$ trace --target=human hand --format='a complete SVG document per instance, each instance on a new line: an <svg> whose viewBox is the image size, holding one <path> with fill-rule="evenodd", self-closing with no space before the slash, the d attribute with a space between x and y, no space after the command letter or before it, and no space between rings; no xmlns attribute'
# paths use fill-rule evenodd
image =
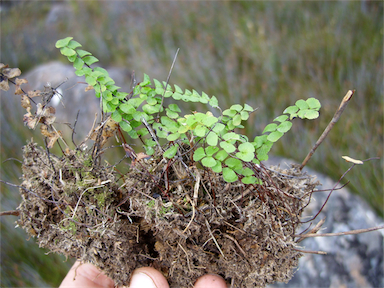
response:
<svg viewBox="0 0 384 288"><path fill-rule="evenodd" d="M108 277L91 264L82 264L78 261L76 261L62 282L59 288L114 288L115 285L112 279ZM168 282L162 274L154 268L148 267L143 267L135 270L132 276L129 288L169 288ZM207 274L198 279L193 288L226 288L227 286L223 278L217 275Z"/></svg>

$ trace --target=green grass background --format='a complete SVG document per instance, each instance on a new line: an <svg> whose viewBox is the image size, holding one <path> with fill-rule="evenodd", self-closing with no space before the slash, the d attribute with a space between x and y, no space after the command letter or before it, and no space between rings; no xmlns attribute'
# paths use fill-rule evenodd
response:
<svg viewBox="0 0 384 288"><path fill-rule="evenodd" d="M157 79L165 80L177 48L181 48L169 83L217 96L223 109L235 103L246 103L259 108L251 117L243 132L252 138L260 134L265 126L296 100L316 97L322 104L320 119L313 121L295 121L292 130L272 149L272 154L288 157L301 162L329 122L348 89L356 89L355 94L341 118L325 141L318 149L307 165L337 180L350 165L342 159L342 155L363 159L377 156L382 158L354 168L347 176L350 190L364 198L379 215L383 216L383 61L383 1L310 1L306 2L274 1L191 2L163 1L156 2L84 1L56 1L21 2L16 5L3 1L1 13L1 62L26 71L45 62L59 59L65 61L53 45L57 40L71 35L99 59L102 66L122 66L135 70L138 80L144 72ZM27 242L25 233L14 228L14 219L1 219L1 287L8 287L58 285L70 263L63 263L63 257L43 254L31 240ZM2 99L1 145L2 161L10 157L21 158L21 147L33 134L22 126L21 120L4 113L6 99ZM14 161L1 164L1 179L18 183L21 165ZM2 210L17 208L17 190L1 184ZM59 14L52 18L52 8L62 6ZM187 107L187 109L204 109L204 107Z"/></svg>

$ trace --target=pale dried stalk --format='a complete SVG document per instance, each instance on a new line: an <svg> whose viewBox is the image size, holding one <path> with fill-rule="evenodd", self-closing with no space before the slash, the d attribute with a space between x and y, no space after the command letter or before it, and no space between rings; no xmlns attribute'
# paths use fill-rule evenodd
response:
<svg viewBox="0 0 384 288"><path fill-rule="evenodd" d="M349 90L345 96L344 97L340 105L332 119L322 134L314 145L313 147L304 160L299 168L301 170L302 170L314 153L317 148L321 144L340 117L354 93L355 90Z"/></svg>

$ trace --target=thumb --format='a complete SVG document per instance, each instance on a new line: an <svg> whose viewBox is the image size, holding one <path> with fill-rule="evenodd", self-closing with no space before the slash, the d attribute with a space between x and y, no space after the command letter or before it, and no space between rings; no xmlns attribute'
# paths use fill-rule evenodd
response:
<svg viewBox="0 0 384 288"><path fill-rule="evenodd" d="M149 288L169 288L169 286L165 278L160 272L153 268L149 267L144 267L146 268L140 268L135 270L132 276L130 283L129 288L140 288L144 287Z"/></svg>

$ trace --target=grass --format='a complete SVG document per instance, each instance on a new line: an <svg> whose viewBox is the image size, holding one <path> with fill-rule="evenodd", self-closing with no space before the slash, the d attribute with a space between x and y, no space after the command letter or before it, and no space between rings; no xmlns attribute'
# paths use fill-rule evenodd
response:
<svg viewBox="0 0 384 288"><path fill-rule="evenodd" d="M36 65L55 59L65 60L54 48L55 40L71 35L100 59L102 66L121 65L135 71L139 79L144 71L153 78L165 80L176 49L181 48L170 82L188 89L192 88L218 97L222 107L228 107L233 103L246 103L259 108L252 116L243 132L252 137L260 134L265 126L286 107L302 98L316 97L322 104L320 119L313 121L295 121L293 128L272 150L273 154L292 158L301 162L333 116L342 98L349 89L356 89L356 93L339 121L309 162L309 166L337 180L350 165L341 158L343 154L360 160L376 156L382 158L355 168L347 175L346 180L350 180L349 188L367 201L379 215L383 216L383 87L383 3L378 1L274 2L137 2L114 2L75 1L65 4L72 14L69 19L63 9L55 22L47 23L47 16L53 5L48 2L15 4L6 13L1 11L1 62L20 68L24 72ZM2 133L2 155L21 155L16 150L24 144L25 135L14 136L20 140L9 145ZM16 169L9 177L17 182L18 173ZM26 132L24 128L13 127L14 131ZM188 111L205 107L183 107Z"/></svg>

